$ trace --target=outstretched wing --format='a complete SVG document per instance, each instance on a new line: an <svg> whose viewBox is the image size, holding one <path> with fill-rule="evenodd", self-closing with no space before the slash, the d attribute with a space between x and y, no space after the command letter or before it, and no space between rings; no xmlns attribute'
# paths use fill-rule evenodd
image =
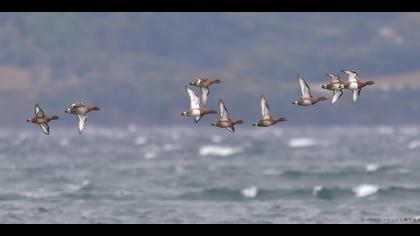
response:
<svg viewBox="0 0 420 236"><path fill-rule="evenodd" d="M209 88L203 87L200 88L202 93L201 102L203 106L204 104L204 107L207 103L209 94Z"/></svg>
<svg viewBox="0 0 420 236"><path fill-rule="evenodd" d="M190 88L186 86L186 89L190 98L190 108L193 109L199 109L200 107L200 101L196 93Z"/></svg>
<svg viewBox="0 0 420 236"><path fill-rule="evenodd" d="M299 81L299 85L300 85L303 98L310 98L312 97L310 89L308 85L301 75L300 74L298 79Z"/></svg>
<svg viewBox="0 0 420 236"><path fill-rule="evenodd" d="M330 74L328 75L331 79L331 82L336 83L341 82L340 76L335 74Z"/></svg>
<svg viewBox="0 0 420 236"><path fill-rule="evenodd" d="M235 129L232 125L232 127L227 127L226 129L231 132L234 133L235 133Z"/></svg>
<svg viewBox="0 0 420 236"><path fill-rule="evenodd" d="M195 124L196 123L197 123L201 120L203 116L198 116L194 117Z"/></svg>
<svg viewBox="0 0 420 236"><path fill-rule="evenodd" d="M260 101L261 111L261 112L263 119L270 119L271 117L270 109L269 108L268 101L265 96L262 96Z"/></svg>
<svg viewBox="0 0 420 236"><path fill-rule="evenodd" d="M359 96L360 96L361 90L362 89L357 89L359 90L353 90L353 102L355 105L357 101Z"/></svg>
<svg viewBox="0 0 420 236"><path fill-rule="evenodd" d="M86 115L79 115L81 114L77 115L79 121L78 124L79 134L81 135L86 125L88 120L88 116Z"/></svg>
<svg viewBox="0 0 420 236"><path fill-rule="evenodd" d="M338 102L342 95L343 95L343 91L341 90L332 91L334 92L334 95L332 99L331 104L332 105Z"/></svg>
<svg viewBox="0 0 420 236"><path fill-rule="evenodd" d="M343 72L347 74L349 76L348 79L350 83L353 83L358 81L358 73L354 71L348 70L344 70Z"/></svg>
<svg viewBox="0 0 420 236"><path fill-rule="evenodd" d="M49 125L47 124L40 124L40 126L42 130L45 135L49 135Z"/></svg>
<svg viewBox="0 0 420 236"><path fill-rule="evenodd" d="M219 112L221 119L219 120L224 121L228 121L229 119L229 114L227 109L222 99L220 99L219 102Z"/></svg>
<svg viewBox="0 0 420 236"><path fill-rule="evenodd" d="M44 112L37 103L35 106L35 113L36 117L43 117L45 116Z"/></svg>

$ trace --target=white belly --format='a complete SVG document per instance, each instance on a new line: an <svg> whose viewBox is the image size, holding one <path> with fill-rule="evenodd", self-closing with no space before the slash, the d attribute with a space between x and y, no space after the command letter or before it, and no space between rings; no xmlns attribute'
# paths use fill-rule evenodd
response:
<svg viewBox="0 0 420 236"><path fill-rule="evenodd" d="M193 109L190 115L192 117L196 117L201 116L201 111L197 109Z"/></svg>
<svg viewBox="0 0 420 236"><path fill-rule="evenodd" d="M360 89L358 87L358 84L356 83L352 83L349 85L349 89L354 90Z"/></svg>
<svg viewBox="0 0 420 236"><path fill-rule="evenodd" d="M312 104L310 100L305 99L303 102L302 106L311 106Z"/></svg>

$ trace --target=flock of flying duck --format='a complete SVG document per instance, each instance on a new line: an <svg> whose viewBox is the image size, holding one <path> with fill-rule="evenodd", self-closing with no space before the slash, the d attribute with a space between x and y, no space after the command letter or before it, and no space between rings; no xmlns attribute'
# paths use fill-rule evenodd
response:
<svg viewBox="0 0 420 236"><path fill-rule="evenodd" d="M190 99L190 109L180 115L194 118L195 123L199 122L203 116L210 114L220 114L220 119L211 126L213 126L226 129L231 132L235 132L235 125L244 123L244 120L234 120L230 119L228 110L225 105L224 101L220 98L219 103L219 107L218 111L204 108L207 103L209 94L209 87L213 84L221 83L222 81L199 78L185 87ZM326 75L332 80L327 84L322 85L322 88L333 92L333 96L331 100L331 106L337 103L344 93L343 89L352 90L353 94L353 102L355 105L362 90L366 86L375 84L375 82L370 80L366 82L359 80L357 72L350 70L342 70L342 72L348 75L348 82L342 81L339 75L333 74ZM301 98L293 102L293 104L301 106L311 106L328 99L324 96L316 97L312 96L309 86L301 75L298 75L298 81L302 94ZM258 127L268 127L288 120L285 118L273 118L270 111L267 99L263 94L260 99L260 106L262 119L252 125ZM200 100L198 94L190 87L192 86L200 88L202 95Z"/></svg>
<svg viewBox="0 0 420 236"><path fill-rule="evenodd" d="M220 80L213 80L199 78L185 87L190 99L190 109L180 115L194 118L195 123L199 122L203 116L210 114L219 114L220 118L213 126L226 129L231 132L235 133L235 125L244 123L244 120L234 120L230 119L228 110L223 100L219 99L219 107L218 111L205 108L210 92L209 86L223 82ZM343 70L342 72L348 75L348 82L342 81L339 75L333 74L328 75L331 79L330 83L322 85L322 88L333 92L333 96L331 100L331 105L337 103L342 96L344 89L353 90L353 103L355 104L363 88L376 83L373 81L363 81L359 80L357 72L350 70ZM79 134L81 135L87 123L88 118L87 113L102 110L101 107L88 105L82 102L78 102L71 105L64 113L70 113L77 116L78 120L78 126ZM267 98L262 94L260 101L261 114L262 118L252 126L261 127L268 127L288 120L285 118L273 118L270 111ZM309 86L300 74L298 79L303 97L292 103L301 106L311 106L328 99L324 96L318 97L313 97ZM48 122L60 119L58 116L47 116L37 103L35 106L35 116L27 121L40 126L45 136L50 134ZM199 97L192 87L198 87L201 91L201 97Z"/></svg>

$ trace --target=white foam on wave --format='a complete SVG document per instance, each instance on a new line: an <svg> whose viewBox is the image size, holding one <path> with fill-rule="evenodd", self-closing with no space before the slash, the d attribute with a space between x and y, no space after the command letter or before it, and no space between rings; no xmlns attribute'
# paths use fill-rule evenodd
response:
<svg viewBox="0 0 420 236"><path fill-rule="evenodd" d="M313 192L313 196L315 196L315 197L319 195L324 189L324 187L322 186L316 186L315 188L314 186Z"/></svg>
<svg viewBox="0 0 420 236"><path fill-rule="evenodd" d="M352 189L354 193L357 198L364 198L375 194L379 191L379 187L375 185L363 184L358 186Z"/></svg>
<svg viewBox="0 0 420 236"><path fill-rule="evenodd" d="M409 149L416 149L420 147L420 140L415 140L411 142L410 142L408 146Z"/></svg>
<svg viewBox="0 0 420 236"><path fill-rule="evenodd" d="M140 136L141 137L137 137L134 141L134 143L137 147L138 146L144 145L147 141L147 138Z"/></svg>
<svg viewBox="0 0 420 236"><path fill-rule="evenodd" d="M301 148L315 146L328 146L328 143L324 142L316 141L315 139L309 138L294 138L289 141L289 146L293 148Z"/></svg>
<svg viewBox="0 0 420 236"><path fill-rule="evenodd" d="M84 180L81 184L77 185L78 184L73 184L69 186L68 187L69 191L74 192L80 191L82 189L88 186L89 184L90 186L90 181L88 180Z"/></svg>
<svg viewBox="0 0 420 236"><path fill-rule="evenodd" d="M225 147L221 146L214 146L208 145L210 146L204 146L200 148L199 153L200 156L219 156L224 157L229 156L242 152L242 148Z"/></svg>
<svg viewBox="0 0 420 236"><path fill-rule="evenodd" d="M250 186L252 187L245 188L241 190L241 193L243 197L248 198L256 198L258 194L258 190L259 191L257 187L255 186Z"/></svg>
<svg viewBox="0 0 420 236"><path fill-rule="evenodd" d="M145 160L151 160L156 158L157 157L157 153L152 151L147 151L149 152L145 152L144 157Z"/></svg>
<svg viewBox="0 0 420 236"><path fill-rule="evenodd" d="M366 172L370 173L373 173L377 171L380 167L378 164L372 163L367 165L366 166L365 168Z"/></svg>

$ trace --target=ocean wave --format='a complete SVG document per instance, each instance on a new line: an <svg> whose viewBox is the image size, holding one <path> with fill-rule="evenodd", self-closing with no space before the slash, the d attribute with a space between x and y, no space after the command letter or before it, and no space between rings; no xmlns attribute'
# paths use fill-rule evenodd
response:
<svg viewBox="0 0 420 236"><path fill-rule="evenodd" d="M411 141L408 145L408 148L411 149L416 149L420 147L420 140L413 140L415 141Z"/></svg>
<svg viewBox="0 0 420 236"><path fill-rule="evenodd" d="M379 186L375 185L363 184L353 188L354 195L355 193L356 198L363 198L371 196L376 194L379 190L380 189Z"/></svg>
<svg viewBox="0 0 420 236"><path fill-rule="evenodd" d="M420 188L416 187L393 186L389 187L381 187L374 185L363 184L353 188L337 187L332 186L328 187L320 185L314 187L290 189L261 189L255 186L253 186L241 189L227 188L214 188L206 189L194 192L189 192L179 195L179 199L189 200L212 201L242 201L247 200L272 201L282 199L292 199L305 198L303 199L316 198L321 200L344 199L358 198L361 199L376 195L379 197L388 197L413 195L416 197L420 195Z"/></svg>
<svg viewBox="0 0 420 236"><path fill-rule="evenodd" d="M380 168L380 166L378 164L373 163L366 165L365 169L366 171L366 172L370 173L374 173L378 171Z"/></svg>
<svg viewBox="0 0 420 236"><path fill-rule="evenodd" d="M199 153L200 156L216 156L225 157L240 153L243 151L242 148L225 147L221 146L204 146L200 148Z"/></svg>
<svg viewBox="0 0 420 236"><path fill-rule="evenodd" d="M328 146L328 143L315 140L316 139L308 138L294 138L289 141L289 147L294 148L302 148L316 146Z"/></svg>
<svg viewBox="0 0 420 236"><path fill-rule="evenodd" d="M252 186L247 188L242 189L241 194L246 198L256 198L258 194L258 188L256 186Z"/></svg>

